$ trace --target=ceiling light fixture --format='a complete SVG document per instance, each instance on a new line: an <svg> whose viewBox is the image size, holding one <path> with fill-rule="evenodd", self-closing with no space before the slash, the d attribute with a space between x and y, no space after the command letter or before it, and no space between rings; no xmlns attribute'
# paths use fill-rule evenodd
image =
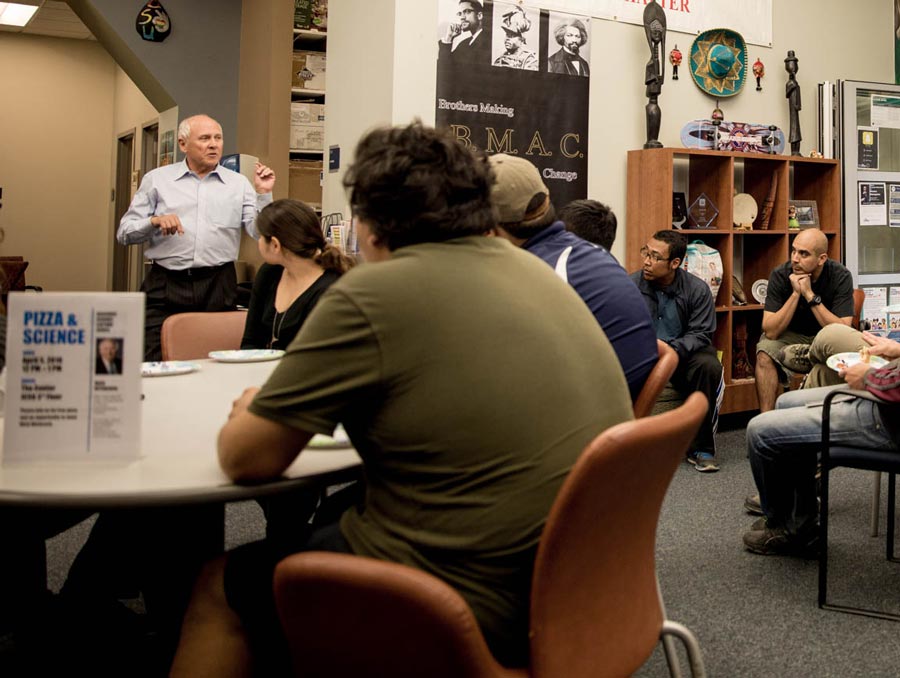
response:
<svg viewBox="0 0 900 678"><path fill-rule="evenodd" d="M39 7L35 6L16 3L0 2L0 24L23 27L29 23Z"/></svg>

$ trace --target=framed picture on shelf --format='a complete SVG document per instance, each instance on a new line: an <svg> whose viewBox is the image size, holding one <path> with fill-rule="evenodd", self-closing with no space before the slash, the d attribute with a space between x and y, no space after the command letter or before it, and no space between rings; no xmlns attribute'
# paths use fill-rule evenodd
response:
<svg viewBox="0 0 900 678"><path fill-rule="evenodd" d="M809 228L819 228L820 226L816 200L791 200L789 210L793 214L797 224L796 228L802 229Z"/></svg>
<svg viewBox="0 0 900 678"><path fill-rule="evenodd" d="M673 228L678 229L682 228L687 219L687 205L685 192L673 192Z"/></svg>

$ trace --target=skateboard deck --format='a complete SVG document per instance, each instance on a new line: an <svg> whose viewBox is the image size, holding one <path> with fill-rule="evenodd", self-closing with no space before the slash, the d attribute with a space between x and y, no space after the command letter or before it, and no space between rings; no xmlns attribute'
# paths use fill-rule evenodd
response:
<svg viewBox="0 0 900 678"><path fill-rule="evenodd" d="M780 154L784 152L785 144L784 133L776 127L773 133L767 125L722 121L718 130L719 143L718 150L747 152L772 153ZM684 147L711 150L716 149L716 127L711 120L692 120L681 129L681 141ZM769 135L774 135L774 144L770 146L766 142Z"/></svg>

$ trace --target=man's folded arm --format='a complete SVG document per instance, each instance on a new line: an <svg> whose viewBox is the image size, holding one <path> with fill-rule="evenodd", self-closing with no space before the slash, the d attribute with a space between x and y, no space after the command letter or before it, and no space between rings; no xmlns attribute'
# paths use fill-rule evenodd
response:
<svg viewBox="0 0 900 678"><path fill-rule="evenodd" d="M221 467L228 477L239 483L253 483L277 478L288 468L312 437L312 433L284 425L244 410L231 418L220 431L218 442L218 454Z"/></svg>

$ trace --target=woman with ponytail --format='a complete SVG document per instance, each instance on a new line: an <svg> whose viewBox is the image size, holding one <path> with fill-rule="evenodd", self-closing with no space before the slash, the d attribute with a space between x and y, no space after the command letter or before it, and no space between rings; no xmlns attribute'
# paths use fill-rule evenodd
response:
<svg viewBox="0 0 900 678"><path fill-rule="evenodd" d="M304 203L289 199L282 199L269 204L259 214L256 224L259 233L258 246L265 263L261 266L254 281L241 349L286 349L325 290L353 265L354 261L325 240L319 220L314 211Z"/></svg>

